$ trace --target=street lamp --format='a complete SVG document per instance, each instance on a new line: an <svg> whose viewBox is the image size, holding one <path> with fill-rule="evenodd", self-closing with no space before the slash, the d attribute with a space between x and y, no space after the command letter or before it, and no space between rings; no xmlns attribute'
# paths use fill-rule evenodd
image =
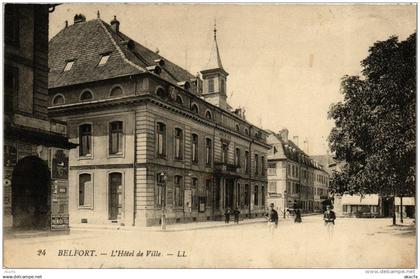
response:
<svg viewBox="0 0 420 279"><path fill-rule="evenodd" d="M283 216L284 214L284 219L286 218L286 214L287 200L287 192L285 189L283 197L284 201L284 207L283 214L284 212Z"/></svg>
<svg viewBox="0 0 420 279"><path fill-rule="evenodd" d="M161 217L161 230L166 230L166 192L166 181L167 177L165 173L163 173L163 172L159 174L161 178L160 180L161 180L163 187L162 185L163 191L163 199Z"/></svg>

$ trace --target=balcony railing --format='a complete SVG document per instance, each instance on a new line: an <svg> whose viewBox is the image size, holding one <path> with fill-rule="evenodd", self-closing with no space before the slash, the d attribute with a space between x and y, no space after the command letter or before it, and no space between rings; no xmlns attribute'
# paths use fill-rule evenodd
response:
<svg viewBox="0 0 420 279"><path fill-rule="evenodd" d="M235 165L222 162L215 162L214 165L214 171L217 173L236 174L240 173L241 169L240 166Z"/></svg>

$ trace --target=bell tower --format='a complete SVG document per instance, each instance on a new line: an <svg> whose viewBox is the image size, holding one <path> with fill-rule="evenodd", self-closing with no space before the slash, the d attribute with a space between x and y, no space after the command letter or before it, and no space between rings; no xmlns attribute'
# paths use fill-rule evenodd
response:
<svg viewBox="0 0 420 279"><path fill-rule="evenodd" d="M227 105L226 84L228 73L224 69L221 60L218 47L217 38L217 32L216 25L214 25L214 38L209 60L207 64L206 69L201 71L203 82L203 96L205 100L223 109L227 109Z"/></svg>

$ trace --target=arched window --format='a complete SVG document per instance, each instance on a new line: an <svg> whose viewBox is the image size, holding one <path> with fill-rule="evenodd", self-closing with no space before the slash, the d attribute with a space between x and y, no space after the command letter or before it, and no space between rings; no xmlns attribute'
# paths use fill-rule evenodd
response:
<svg viewBox="0 0 420 279"><path fill-rule="evenodd" d="M56 94L53 98L53 105L61 105L65 104L65 99L63 95L61 94Z"/></svg>
<svg viewBox="0 0 420 279"><path fill-rule="evenodd" d="M80 101L86 101L91 100L93 99L93 95L91 91L87 90L86 90L82 92L80 96Z"/></svg>
<svg viewBox="0 0 420 279"><path fill-rule="evenodd" d="M235 124L236 131L239 132L240 130L240 128L239 124Z"/></svg>
<svg viewBox="0 0 420 279"><path fill-rule="evenodd" d="M210 120L212 119L212 115L210 111L208 110L207 110L205 115L207 119L211 119Z"/></svg>
<svg viewBox="0 0 420 279"><path fill-rule="evenodd" d="M159 87L158 87L156 91L156 95L161 98L166 99L168 97L168 93L163 89L165 88Z"/></svg>
<svg viewBox="0 0 420 279"><path fill-rule="evenodd" d="M250 136L249 135L249 131L246 127L244 130L246 135Z"/></svg>
<svg viewBox="0 0 420 279"><path fill-rule="evenodd" d="M116 97L121 96L123 95L123 91L121 87L120 86L116 86L112 88L110 92L110 97Z"/></svg>
<svg viewBox="0 0 420 279"><path fill-rule="evenodd" d="M177 103L181 105L183 105L183 101L181 96L179 95L177 95L176 99L176 103Z"/></svg>
<svg viewBox="0 0 420 279"><path fill-rule="evenodd" d="M199 110L197 104L192 104L191 108L191 112L192 110L193 112L198 114Z"/></svg>

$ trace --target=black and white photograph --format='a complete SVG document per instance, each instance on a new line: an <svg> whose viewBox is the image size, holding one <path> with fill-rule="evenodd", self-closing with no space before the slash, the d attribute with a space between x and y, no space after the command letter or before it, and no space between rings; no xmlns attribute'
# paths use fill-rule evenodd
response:
<svg viewBox="0 0 420 279"><path fill-rule="evenodd" d="M402 271L390 278L417 278L416 192L417 158L417 3L93 3L17 3L2 2L3 74L3 170L2 205L3 239L3 278L30 274L36 277L47 269L127 269L315 269L350 269L369 270L362 274L367 278ZM41 269L40 273L24 273L24 269Z"/></svg>

